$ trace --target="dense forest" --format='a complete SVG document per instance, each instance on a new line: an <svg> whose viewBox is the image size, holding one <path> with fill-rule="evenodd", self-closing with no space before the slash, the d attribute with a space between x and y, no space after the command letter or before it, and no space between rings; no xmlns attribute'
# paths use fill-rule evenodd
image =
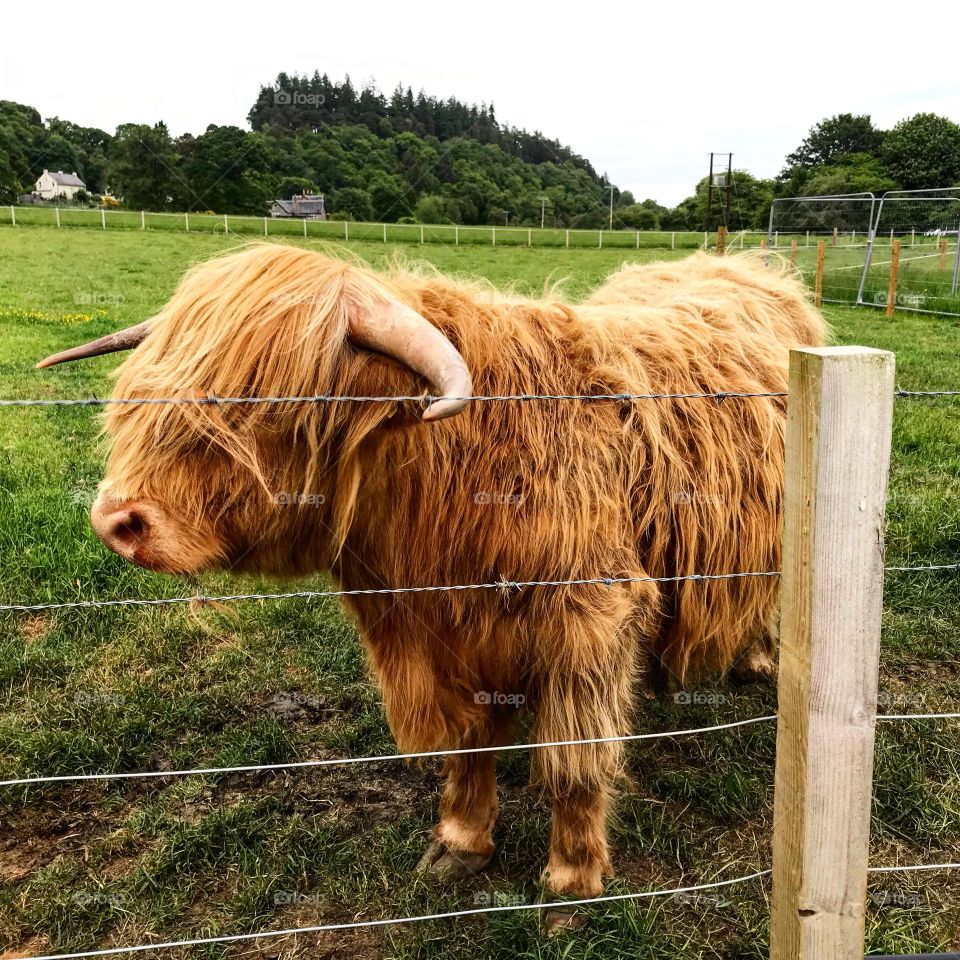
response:
<svg viewBox="0 0 960 960"><path fill-rule="evenodd" d="M122 124L112 134L53 117L44 121L36 108L0 100L0 202L9 203L30 190L42 169L77 171L88 186L87 203L108 191L132 209L264 214L271 199L306 192L325 193L329 215L335 219L540 225L590 228L606 225L612 189L615 227L634 229L701 229L707 201L707 177L676 208L667 208L651 199L640 202L596 171L587 159L557 141L498 122L493 104L471 105L399 87L387 98L371 82L357 89L348 78L338 83L316 73L309 77L281 73L272 85L262 87L248 113L249 129L210 125L202 134L172 137L165 124ZM777 179L758 179L745 170L734 171L730 224L733 229L762 227L773 197L960 184L960 125L934 114L918 114L885 131L877 128L868 116L841 114L821 121L788 157Z"/></svg>

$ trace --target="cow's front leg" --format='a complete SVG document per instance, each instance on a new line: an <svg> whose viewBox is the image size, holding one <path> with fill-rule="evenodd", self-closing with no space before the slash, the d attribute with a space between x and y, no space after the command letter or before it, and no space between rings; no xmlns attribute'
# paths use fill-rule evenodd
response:
<svg viewBox="0 0 960 960"><path fill-rule="evenodd" d="M440 804L440 818L431 843L417 867L447 878L458 879L480 872L489 863L495 848L492 833L498 810L495 770L496 761L494 752L446 757L444 768L446 780Z"/></svg>

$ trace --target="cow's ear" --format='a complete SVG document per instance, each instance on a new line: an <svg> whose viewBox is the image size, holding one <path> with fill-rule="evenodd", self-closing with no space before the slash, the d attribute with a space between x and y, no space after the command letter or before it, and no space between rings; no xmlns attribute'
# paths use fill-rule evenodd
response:
<svg viewBox="0 0 960 960"><path fill-rule="evenodd" d="M450 341L431 323L407 305L394 299L351 310L349 318L349 337L358 345L387 355L426 378L437 395L423 413L423 420L432 421L456 415L464 409L472 396L472 378L463 357Z"/></svg>

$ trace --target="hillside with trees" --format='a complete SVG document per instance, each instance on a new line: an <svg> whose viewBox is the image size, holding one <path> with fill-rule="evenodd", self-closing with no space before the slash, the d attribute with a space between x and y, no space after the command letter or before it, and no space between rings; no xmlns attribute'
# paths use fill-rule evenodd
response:
<svg viewBox="0 0 960 960"><path fill-rule="evenodd" d="M280 73L273 84L261 87L248 113L249 128L210 125L199 135L172 136L165 124L121 124L113 134L53 117L44 121L34 107L0 100L0 202L9 203L31 188L42 169L77 171L93 198L109 190L129 208L263 215L272 199L305 192L324 193L331 219L539 226L542 212L547 226L593 228L606 225L611 185L583 156L554 139L499 123L493 104L469 105L453 98L441 99L399 86L387 97L370 82L357 89L347 77L340 83L316 72L310 77ZM735 170L731 200L731 229L762 228L774 197L960 185L960 125L934 114L918 114L885 131L876 127L868 115L837 114L816 124L773 179L758 179L746 170ZM615 228L697 230L703 227L709 183L703 177L690 196L672 209L613 187Z"/></svg>

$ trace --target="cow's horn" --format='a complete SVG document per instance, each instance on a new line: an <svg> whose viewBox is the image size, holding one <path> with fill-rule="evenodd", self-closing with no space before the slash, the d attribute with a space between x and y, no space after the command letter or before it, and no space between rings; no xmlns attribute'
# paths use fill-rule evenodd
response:
<svg viewBox="0 0 960 960"><path fill-rule="evenodd" d="M456 415L464 409L472 393L471 375L462 356L448 339L435 327L409 307L392 300L384 310L351 312L349 323L349 336L359 344L387 355L425 377L438 395L423 413L423 420L432 421Z"/></svg>
<svg viewBox="0 0 960 960"><path fill-rule="evenodd" d="M148 320L139 324L108 335L86 344L57 353L46 358L36 364L36 368L45 368L62 363L135 348L144 340L151 328L152 320Z"/></svg>

